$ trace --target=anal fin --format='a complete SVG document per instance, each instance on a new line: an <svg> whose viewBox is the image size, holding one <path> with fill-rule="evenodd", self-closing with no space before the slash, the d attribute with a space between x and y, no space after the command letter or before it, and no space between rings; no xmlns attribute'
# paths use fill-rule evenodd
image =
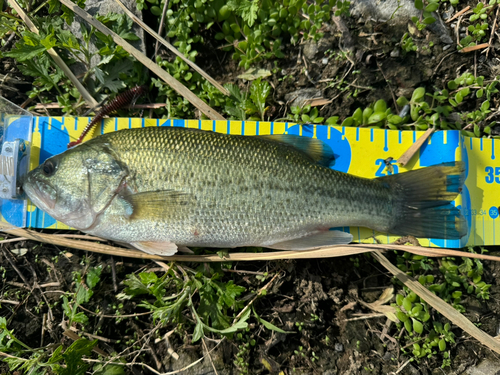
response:
<svg viewBox="0 0 500 375"><path fill-rule="evenodd" d="M169 256L173 255L177 253L178 249L177 245L171 242L161 242L145 241L140 242L131 242L130 244L136 248L149 254L165 256Z"/></svg>
<svg viewBox="0 0 500 375"><path fill-rule="evenodd" d="M330 230L328 231L314 232L313 234L302 237L265 246L266 247L279 250L310 250L328 246L346 244L350 243L354 237L349 233L336 230Z"/></svg>

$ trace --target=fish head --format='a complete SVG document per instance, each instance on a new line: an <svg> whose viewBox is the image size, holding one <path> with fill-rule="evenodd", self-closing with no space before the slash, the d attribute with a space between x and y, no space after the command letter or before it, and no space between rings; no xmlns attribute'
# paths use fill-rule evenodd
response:
<svg viewBox="0 0 500 375"><path fill-rule="evenodd" d="M55 219L79 230L89 230L96 224L100 216L110 204L113 199L123 187L128 171L108 146L93 147L83 144L49 158L36 168L27 174L22 183L22 188L26 194L36 206L47 213Z"/></svg>

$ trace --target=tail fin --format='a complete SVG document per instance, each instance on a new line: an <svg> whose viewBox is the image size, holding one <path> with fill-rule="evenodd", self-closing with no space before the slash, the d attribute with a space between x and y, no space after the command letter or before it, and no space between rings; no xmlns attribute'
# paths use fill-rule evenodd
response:
<svg viewBox="0 0 500 375"><path fill-rule="evenodd" d="M396 210L396 216L392 228L388 231L393 234L410 235L417 237L443 239L459 239L467 234L467 222L459 210L450 203L461 191L465 178L465 166L463 162L451 162L404 173L378 178L380 182L389 184L396 194L395 204L400 207Z"/></svg>

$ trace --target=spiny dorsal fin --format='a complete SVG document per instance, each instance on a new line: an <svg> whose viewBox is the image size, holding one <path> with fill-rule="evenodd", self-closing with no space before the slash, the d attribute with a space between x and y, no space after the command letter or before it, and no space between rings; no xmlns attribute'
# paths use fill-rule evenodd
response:
<svg viewBox="0 0 500 375"><path fill-rule="evenodd" d="M303 152L313 159L313 161L323 166L330 167L334 161L334 155L331 147L319 139L287 134L281 135L259 135L260 138L285 144L289 145Z"/></svg>

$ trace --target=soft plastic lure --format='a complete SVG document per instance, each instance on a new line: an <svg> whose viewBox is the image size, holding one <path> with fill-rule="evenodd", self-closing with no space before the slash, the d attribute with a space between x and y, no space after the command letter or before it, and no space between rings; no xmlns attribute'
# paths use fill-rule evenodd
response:
<svg viewBox="0 0 500 375"><path fill-rule="evenodd" d="M68 148L73 147L81 143L84 138L94 126L98 123L107 115L133 102L140 96L147 92L147 88L144 86L135 86L135 87L119 95L107 104L99 111L91 122L87 125L78 139L69 143Z"/></svg>

